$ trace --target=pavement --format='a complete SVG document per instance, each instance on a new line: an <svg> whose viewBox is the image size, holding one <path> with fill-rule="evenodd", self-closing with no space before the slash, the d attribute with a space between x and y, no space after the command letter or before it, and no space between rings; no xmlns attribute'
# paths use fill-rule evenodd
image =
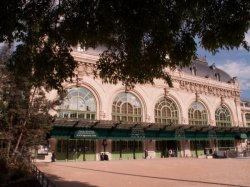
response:
<svg viewBox="0 0 250 187"><path fill-rule="evenodd" d="M250 159L209 159L187 158L163 158L159 159L131 160L102 161L72 162L35 163L38 169L45 173L47 177L55 183L57 187L169 187L232 187L250 187Z"/></svg>

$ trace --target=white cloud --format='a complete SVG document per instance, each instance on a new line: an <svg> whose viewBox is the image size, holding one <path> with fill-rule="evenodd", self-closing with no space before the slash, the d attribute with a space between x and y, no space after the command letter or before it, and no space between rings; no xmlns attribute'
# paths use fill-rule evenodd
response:
<svg viewBox="0 0 250 187"><path fill-rule="evenodd" d="M227 72L231 77L237 76L237 77L240 82L241 90L243 90L250 89L250 64L245 63L247 62L237 61L233 61L227 60L226 63L222 64L223 65L218 65L218 69L219 68Z"/></svg>
<svg viewBox="0 0 250 187"><path fill-rule="evenodd" d="M250 46L250 30L248 30L248 31L245 35L245 39L248 43Z"/></svg>
<svg viewBox="0 0 250 187"><path fill-rule="evenodd" d="M243 90L250 89L250 81L249 80L241 79L240 82L242 89Z"/></svg>
<svg viewBox="0 0 250 187"><path fill-rule="evenodd" d="M248 44L249 47L250 45L250 31L249 29L247 33L245 33L245 39ZM242 45L241 47L240 45L239 50L245 50L245 47L244 49Z"/></svg>

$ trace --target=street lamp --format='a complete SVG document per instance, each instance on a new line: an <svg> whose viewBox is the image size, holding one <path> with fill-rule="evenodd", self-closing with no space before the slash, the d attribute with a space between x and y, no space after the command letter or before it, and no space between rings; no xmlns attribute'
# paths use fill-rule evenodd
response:
<svg viewBox="0 0 250 187"><path fill-rule="evenodd" d="M106 152L107 140L105 139L104 138L102 143L104 150L104 154L102 158L100 159L103 160L108 160L108 155L106 155Z"/></svg>
<svg viewBox="0 0 250 187"><path fill-rule="evenodd" d="M102 146L103 144L104 152L104 156L106 153L107 140L105 139L103 139Z"/></svg>

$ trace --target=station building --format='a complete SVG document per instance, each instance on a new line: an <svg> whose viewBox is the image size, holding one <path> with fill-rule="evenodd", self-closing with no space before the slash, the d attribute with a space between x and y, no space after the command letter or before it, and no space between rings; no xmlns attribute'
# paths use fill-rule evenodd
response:
<svg viewBox="0 0 250 187"><path fill-rule="evenodd" d="M76 160L80 161L95 160L100 160L102 155L107 155L109 160L145 159L145 151L147 158L159 158L172 156L181 157L197 157L207 154L211 154L215 151L224 150L234 150L241 153L249 148L250 130L250 102L240 100L240 88L238 80L234 77L229 76L226 72L207 62L205 58L194 59L190 66L173 70L165 69L171 75L174 87L170 88L163 80L155 80L155 84L137 85L133 88L128 88L120 83L115 85L103 83L101 79L94 77L93 70L99 57L99 50L84 51L76 48L72 53L79 66L76 70L77 77L73 82L64 84L67 94L63 103L57 110L57 116L50 134L50 148L55 151L57 160Z"/></svg>

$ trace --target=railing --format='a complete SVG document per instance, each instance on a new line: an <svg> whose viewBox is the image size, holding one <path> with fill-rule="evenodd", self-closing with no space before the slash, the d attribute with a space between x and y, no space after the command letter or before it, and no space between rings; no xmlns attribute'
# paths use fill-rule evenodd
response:
<svg viewBox="0 0 250 187"><path fill-rule="evenodd" d="M244 155L246 157L250 157L250 150L245 150Z"/></svg>
<svg viewBox="0 0 250 187"><path fill-rule="evenodd" d="M50 180L46 177L44 173L39 170L35 165L32 165L32 170L33 174L39 183L40 183L41 187L56 187L56 185Z"/></svg>
<svg viewBox="0 0 250 187"><path fill-rule="evenodd" d="M226 154L227 158L234 158L238 157L238 152L234 150L230 150L226 151Z"/></svg>

